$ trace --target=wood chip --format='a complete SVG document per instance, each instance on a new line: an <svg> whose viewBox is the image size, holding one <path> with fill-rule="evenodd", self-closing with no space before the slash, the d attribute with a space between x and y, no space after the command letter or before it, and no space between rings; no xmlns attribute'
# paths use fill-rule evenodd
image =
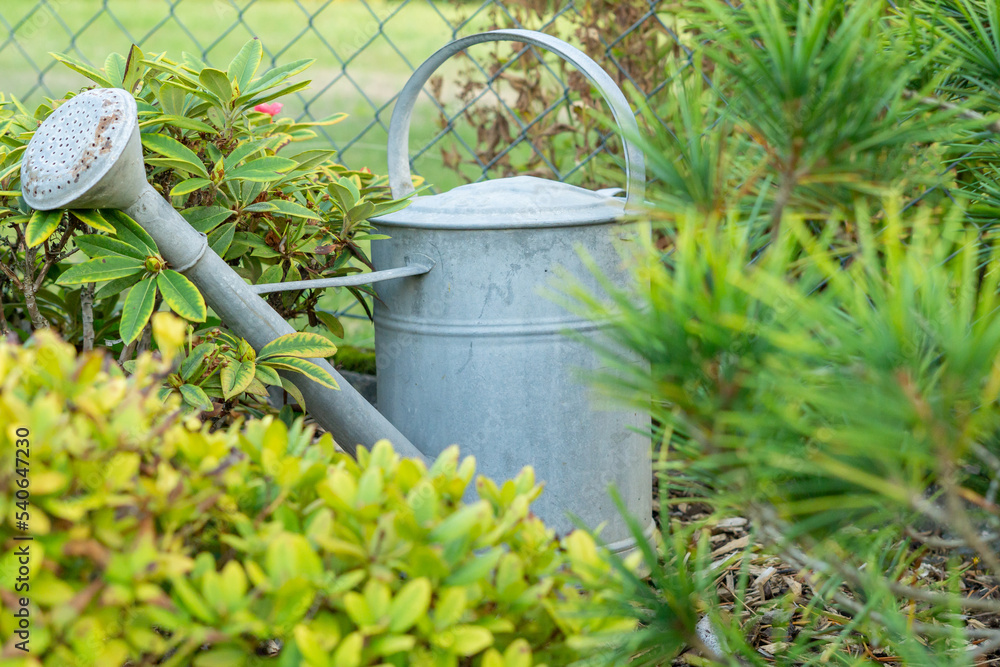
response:
<svg viewBox="0 0 1000 667"><path fill-rule="evenodd" d="M756 578L752 584L752 587L757 588L761 588L773 577L777 570L773 567L769 567Z"/></svg>
<svg viewBox="0 0 1000 667"><path fill-rule="evenodd" d="M730 530L742 528L748 525L748 519L741 517L732 517L730 518L726 518L719 521L713 526L713 529L718 530Z"/></svg>
<svg viewBox="0 0 1000 667"><path fill-rule="evenodd" d="M788 589L792 592L794 601L802 597L803 592L803 588L802 584L792 577L788 576L782 576L782 580Z"/></svg>
<svg viewBox="0 0 1000 667"><path fill-rule="evenodd" d="M750 542L749 536L743 536L743 537L733 540L711 552L711 557L714 557L733 551L746 548Z"/></svg>

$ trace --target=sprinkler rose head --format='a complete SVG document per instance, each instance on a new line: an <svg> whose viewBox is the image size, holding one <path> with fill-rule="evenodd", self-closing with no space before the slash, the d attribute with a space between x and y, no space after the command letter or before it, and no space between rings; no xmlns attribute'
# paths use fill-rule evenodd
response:
<svg viewBox="0 0 1000 667"><path fill-rule="evenodd" d="M123 89L94 89L79 94L56 109L38 128L26 149L21 169L22 195L30 207L40 210L75 208L125 208L136 200L146 182L139 135L136 103L132 96Z"/></svg>

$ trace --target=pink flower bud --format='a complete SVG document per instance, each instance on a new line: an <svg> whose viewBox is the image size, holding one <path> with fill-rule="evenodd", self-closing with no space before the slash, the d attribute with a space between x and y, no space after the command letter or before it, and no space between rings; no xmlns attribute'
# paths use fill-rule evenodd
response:
<svg viewBox="0 0 1000 667"><path fill-rule="evenodd" d="M279 102L273 102L266 104L260 104L254 107L254 110L268 115L274 117L282 110L283 104Z"/></svg>

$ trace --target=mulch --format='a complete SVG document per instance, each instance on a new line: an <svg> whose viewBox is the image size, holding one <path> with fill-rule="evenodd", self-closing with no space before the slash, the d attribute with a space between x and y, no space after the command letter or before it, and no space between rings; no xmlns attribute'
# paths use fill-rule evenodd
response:
<svg viewBox="0 0 1000 667"><path fill-rule="evenodd" d="M674 524L708 532L719 610L730 618L738 617L745 639L766 662L777 662L788 644L807 625L811 625L817 654L824 652L823 638L841 636L852 620L849 612L816 600L816 593L809 582L814 581L813 572L791 566L765 544L752 541L751 519L741 516L717 517L709 505L671 492L668 517ZM956 553L943 549L926 549L900 580L914 587L934 587L947 579L949 569L954 573L957 559L962 575L960 585L963 594L969 597L1000 599L1000 579L983 571L975 558L956 559ZM846 641L825 648L841 651L841 657L865 658L873 664L902 667L906 663L883 647L877 646L865 636L848 628ZM966 627L975 629L1000 628L1000 615L970 612L965 615ZM687 665L702 659L693 647L686 650L670 664L676 666ZM1000 664L1000 649L977 658L976 667ZM742 597L738 590L745 554L749 554L747 587ZM828 662L841 662L831 655ZM978 639L971 643L977 645L986 640ZM840 591L851 595L845 587Z"/></svg>

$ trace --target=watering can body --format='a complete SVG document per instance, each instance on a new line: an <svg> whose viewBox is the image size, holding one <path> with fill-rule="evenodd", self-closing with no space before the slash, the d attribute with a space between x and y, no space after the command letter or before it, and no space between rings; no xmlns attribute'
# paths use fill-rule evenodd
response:
<svg viewBox="0 0 1000 667"><path fill-rule="evenodd" d="M409 208L372 222L391 239L372 242L374 266L401 266L416 253L431 257L435 269L423 276L380 284L375 309L376 360L380 411L430 459L453 442L476 457L478 472L498 480L512 478L529 464L546 487L532 510L560 534L573 529L573 515L590 527L605 526L600 537L615 551L627 551L633 544L626 526L607 491L610 484L617 488L629 512L651 526L651 473L648 414L614 405L587 385L585 374L605 368L585 339L601 339L603 326L572 314L542 292L553 285L557 273L595 292L600 288L579 254L582 248L607 280L624 286L630 281L615 242L635 232L621 223L623 200L558 182L524 176L466 185L440 195L417 198ZM469 488L467 500L475 498L475 489Z"/></svg>
<svg viewBox="0 0 1000 667"><path fill-rule="evenodd" d="M615 243L637 232L623 221L643 200L645 177L643 154L633 142L639 131L628 101L608 74L580 50L554 37L526 30L498 30L462 38L444 46L419 66L398 96L389 127L388 160L390 186L397 199L414 192L408 155L408 137L414 104L430 77L447 59L480 42L509 41L550 51L575 66L599 90L622 131L627 185L623 199L551 180L522 176L470 184L442 194L415 198L409 207L371 222L391 238L372 242L372 258L376 268L407 265L420 255L435 267L424 275L381 284L375 306L375 337L379 405L385 416L429 458L453 443L476 457L480 473L498 480L514 477L529 464L546 488L532 510L560 534L573 529L576 521L601 530L602 541L615 552L629 552L636 544L608 491L614 485L627 510L650 533L653 527L651 511L652 482L649 414L623 407L587 387L588 372L607 371L590 342L603 342L603 326L572 314L541 292L552 287L556 273L595 293L600 291L596 274L624 288L632 283ZM581 251L590 256L594 271L585 266Z"/></svg>

